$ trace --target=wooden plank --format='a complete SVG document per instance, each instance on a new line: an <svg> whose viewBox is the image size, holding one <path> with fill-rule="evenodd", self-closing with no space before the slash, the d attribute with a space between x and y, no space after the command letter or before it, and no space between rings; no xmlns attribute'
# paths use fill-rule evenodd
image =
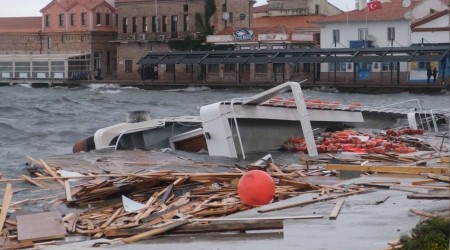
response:
<svg viewBox="0 0 450 250"><path fill-rule="evenodd" d="M13 194L12 184L10 183L8 183L5 188L2 205L0 215L0 231L4 230L3 229L7 214L12 198Z"/></svg>
<svg viewBox="0 0 450 250"><path fill-rule="evenodd" d="M426 184L435 183L435 180L422 180L418 181L414 181L410 184L415 185L422 185Z"/></svg>
<svg viewBox="0 0 450 250"><path fill-rule="evenodd" d="M16 242L8 244L2 244L0 245L0 249L10 250L21 249L25 249L34 247L34 243L31 241L27 241L23 242Z"/></svg>
<svg viewBox="0 0 450 250"><path fill-rule="evenodd" d="M286 216L266 217L254 217L234 218L209 218L191 219L188 221L193 222L205 222L224 221L254 221L263 220L267 221L272 220L289 220L310 219L316 219L323 218L323 216L321 215L308 215L306 216Z"/></svg>
<svg viewBox="0 0 450 250"><path fill-rule="evenodd" d="M450 181L450 180L449 176L436 174L430 173L427 176L427 177L436 181L444 182L449 183Z"/></svg>
<svg viewBox="0 0 450 250"><path fill-rule="evenodd" d="M178 228L168 232L165 234L190 234L201 233L224 232L243 232L251 230L268 230L283 229L283 220L261 220L259 221L243 221L239 222L231 221L218 221L207 223L197 223L184 225ZM105 237L127 237L138 234L139 234L149 230L145 228L135 228L131 229L119 229L105 230Z"/></svg>
<svg viewBox="0 0 450 250"><path fill-rule="evenodd" d="M164 226L152 229L146 232L141 233L121 240L126 243L131 243L145 239L157 235L170 231L189 223L189 221L185 220L181 220L183 221L175 221L168 224Z"/></svg>
<svg viewBox="0 0 450 250"><path fill-rule="evenodd" d="M341 199L337 201L331 213L330 214L329 219L332 220L336 220L339 213L344 203L344 199Z"/></svg>
<svg viewBox="0 0 450 250"><path fill-rule="evenodd" d="M446 163L450 163L450 157L448 156L441 156L441 162Z"/></svg>
<svg viewBox="0 0 450 250"><path fill-rule="evenodd" d="M447 199L448 200L450 198L448 194L446 195L426 195L414 194L410 194L412 195L407 195L407 198L410 199L428 199L439 200L443 200Z"/></svg>
<svg viewBox="0 0 450 250"><path fill-rule="evenodd" d="M411 188L420 188L424 189L441 190L449 190L450 188L449 186L435 186L419 185L393 185L390 187L394 187Z"/></svg>
<svg viewBox="0 0 450 250"><path fill-rule="evenodd" d="M66 201L70 202L71 200L72 202L72 196L69 180L65 180L64 183L66 197Z"/></svg>
<svg viewBox="0 0 450 250"><path fill-rule="evenodd" d="M45 189L49 188L49 186L43 183L41 183L38 181L33 180L29 177L25 175L21 175L20 177L25 180L35 185Z"/></svg>
<svg viewBox="0 0 450 250"><path fill-rule="evenodd" d="M57 210L53 212L45 212L41 213L29 214L17 215L17 236L19 241L25 241L29 240L34 241L54 239L64 238L66 234L66 229L63 222L61 215Z"/></svg>
<svg viewBox="0 0 450 250"><path fill-rule="evenodd" d="M296 181L286 177L280 177L279 181L279 185L282 186L290 186L294 187L300 191L312 190L316 190L319 189L315 186L308 183Z"/></svg>
<svg viewBox="0 0 450 250"><path fill-rule="evenodd" d="M58 176L47 164L43 159L40 159L40 161L45 170L53 177L58 177ZM63 187L64 185L64 181L60 179L56 179L56 181L58 181Z"/></svg>
<svg viewBox="0 0 450 250"><path fill-rule="evenodd" d="M364 166L356 165L334 164L327 164L326 167L327 170L336 170L353 171L368 172L391 173L411 174L430 173L438 173L436 174L448 173L448 167L429 167L407 166Z"/></svg>
<svg viewBox="0 0 450 250"><path fill-rule="evenodd" d="M346 193L335 195L322 197L314 199L306 200L304 201L292 202L285 204L277 204L277 206L269 207L264 208L264 207L260 208L257 212L262 213L274 211L289 208L304 205L315 203L321 201L323 201L352 195L375 190L375 188L367 188L369 189L364 189L356 191L353 191Z"/></svg>
<svg viewBox="0 0 450 250"><path fill-rule="evenodd" d="M413 208L411 208L410 211L415 214L426 217L430 217L429 218L437 216L437 215L429 213Z"/></svg>

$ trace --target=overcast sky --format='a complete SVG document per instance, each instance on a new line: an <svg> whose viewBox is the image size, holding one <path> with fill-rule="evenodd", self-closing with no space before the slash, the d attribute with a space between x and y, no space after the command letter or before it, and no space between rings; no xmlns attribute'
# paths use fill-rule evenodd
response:
<svg viewBox="0 0 450 250"><path fill-rule="evenodd" d="M41 15L39 11L49 3L52 1L50 0L0 0L1 5L0 12L0 17L12 17L37 16ZM329 2L345 11L348 5L348 10L354 9L354 0L329 0ZM261 5L266 3L266 0L256 0L259 2L255 5Z"/></svg>

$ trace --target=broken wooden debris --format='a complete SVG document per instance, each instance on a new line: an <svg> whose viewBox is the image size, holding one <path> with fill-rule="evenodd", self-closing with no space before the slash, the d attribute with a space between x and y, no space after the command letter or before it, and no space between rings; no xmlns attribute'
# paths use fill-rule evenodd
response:
<svg viewBox="0 0 450 250"><path fill-rule="evenodd" d="M66 199L62 196L55 197L56 204L60 202L77 207L90 208L80 213L70 213L64 216L63 221L68 234L86 235L95 238L105 237L112 238L126 237L123 242L132 242L163 234L174 234L219 232L277 229L282 229L282 220L293 219L308 219L323 218L323 215L283 217L230 218L223 216L252 208L241 203L236 188L240 177L253 168L263 169L269 173L276 184L274 200L279 202L258 209L260 213L319 202L371 191L382 187L387 188L400 186L401 182L383 182L363 184L350 184L343 187L335 185L313 184L308 182L308 177L337 175L338 171L323 167L329 165L349 165L366 168L383 161L407 164L428 160L431 154L427 152L427 157L400 156L392 153L365 155L349 158L344 158L331 155L314 158L305 157L301 159L301 164L286 167L275 164L270 156L253 164L237 169L231 166L234 172L205 172L181 173L167 170L154 172L119 173L89 171L78 174L59 176L61 170L55 162L49 161L51 167L44 161L30 160L41 171L35 172L38 177L27 180L46 184L50 181L59 180L64 183ZM300 202L284 203L279 201L307 193L317 194L317 198ZM336 219L343 206L343 201L339 199L328 219ZM128 210L122 195L129 197L130 202L141 205L138 209ZM448 187L429 187L421 183L421 188L432 189L444 189ZM14 225L7 224L9 232L15 233ZM386 201L390 196L374 203L380 204ZM414 169L418 166L400 166ZM365 188L370 185L377 188ZM144 165L152 165L149 161ZM69 185L68 181L76 181ZM16 181L26 181L21 178ZM340 164L329 164L333 162Z"/></svg>
<svg viewBox="0 0 450 250"><path fill-rule="evenodd" d="M436 181L450 183L450 177L447 175L433 174L435 173L428 173L427 177L431 179Z"/></svg>
<svg viewBox="0 0 450 250"><path fill-rule="evenodd" d="M223 232L241 232L259 230L270 230L283 229L283 224L282 220L261 220L259 221L213 221L206 223L199 223L201 222L187 224L168 232L168 234L193 234L200 233ZM132 228L130 229L111 229L105 231L105 236L110 238L123 237L127 237L138 234L143 233L149 230L145 228Z"/></svg>
<svg viewBox="0 0 450 250"><path fill-rule="evenodd" d="M267 205L271 207L266 206L259 209L258 210L259 213L263 213L268 212L284 209L298 206L305 205L318 202L320 201L324 201L351 195L372 191L375 189L373 188L369 188L367 189L362 189L354 191L351 191L347 193L333 195L321 197L319 198L302 201L296 202L290 202L286 204L277 204L277 206L275 206Z"/></svg>
<svg viewBox="0 0 450 250"><path fill-rule="evenodd" d="M356 165L332 164L327 164L326 167L327 170L353 171L368 172L390 173L409 174L432 173L442 174L443 173L448 173L448 167L424 167L402 166L371 166L363 165L365 166Z"/></svg>
<svg viewBox="0 0 450 250"><path fill-rule="evenodd" d="M167 224L163 226L149 230L127 238L122 239L123 242L127 243L131 243L145 239L157 235L170 231L189 223L190 222L186 220L182 220L180 221L176 221L170 222Z"/></svg>
<svg viewBox="0 0 450 250"><path fill-rule="evenodd" d="M430 218L433 217L438 216L436 215L431 213L425 212L415 208L411 208L410 211L411 212L418 215Z"/></svg>
<svg viewBox="0 0 450 250"><path fill-rule="evenodd" d="M0 215L0 231L4 230L3 229L6 218L10 204L12 199L13 193L12 184L10 183L9 182L6 186L3 197L2 205Z"/></svg>
<svg viewBox="0 0 450 250"><path fill-rule="evenodd" d="M434 195L416 194L411 194L406 196L408 197L406 198L411 199L427 199L438 200L442 200L449 199L449 194L443 195Z"/></svg>
<svg viewBox="0 0 450 250"><path fill-rule="evenodd" d="M343 199L341 199L337 201L332 211L329 216L329 219L332 220L336 220L341 209L343 205L345 200Z"/></svg>
<svg viewBox="0 0 450 250"><path fill-rule="evenodd" d="M41 213L29 214L17 215L17 237L19 241L39 241L44 240L64 238L66 234L66 229L64 225L63 220L59 212L55 211L56 212L45 212Z"/></svg>

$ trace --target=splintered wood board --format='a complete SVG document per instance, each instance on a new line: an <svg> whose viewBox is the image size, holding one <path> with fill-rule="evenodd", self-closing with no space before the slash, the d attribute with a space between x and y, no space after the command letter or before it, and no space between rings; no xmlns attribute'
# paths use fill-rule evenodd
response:
<svg viewBox="0 0 450 250"><path fill-rule="evenodd" d="M60 212L47 212L31 214L17 215L17 232L19 241L28 241L26 240L36 241L54 239L64 238L66 234L66 231Z"/></svg>

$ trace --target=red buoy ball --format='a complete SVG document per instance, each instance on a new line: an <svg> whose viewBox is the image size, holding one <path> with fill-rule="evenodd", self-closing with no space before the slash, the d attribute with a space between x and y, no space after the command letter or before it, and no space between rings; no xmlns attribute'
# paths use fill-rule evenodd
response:
<svg viewBox="0 0 450 250"><path fill-rule="evenodd" d="M240 179L238 185L238 194L241 200L244 204L252 206L265 205L269 203L272 200L275 193L275 184L271 176L267 173L263 171L259 170L252 170L243 175Z"/></svg>

